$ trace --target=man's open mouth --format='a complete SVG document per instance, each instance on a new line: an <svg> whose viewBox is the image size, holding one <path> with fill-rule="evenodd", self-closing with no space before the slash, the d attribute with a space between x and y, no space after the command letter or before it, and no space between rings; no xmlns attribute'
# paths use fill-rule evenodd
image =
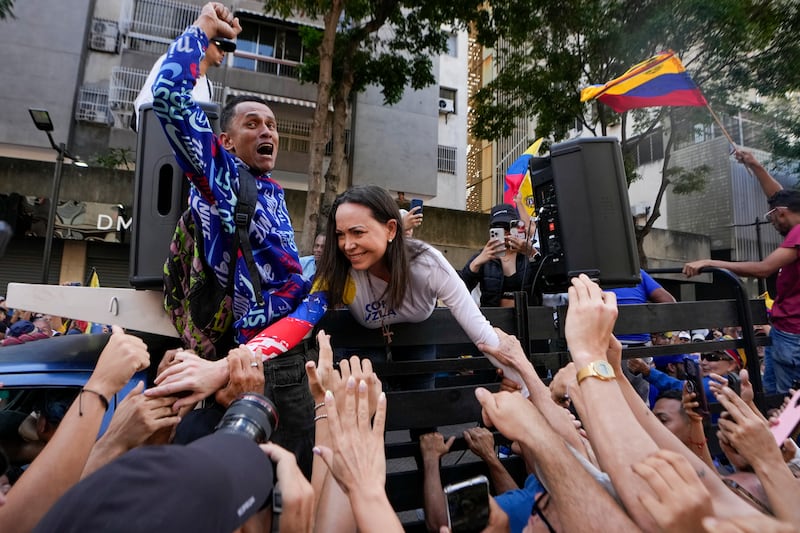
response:
<svg viewBox="0 0 800 533"><path fill-rule="evenodd" d="M272 155L274 149L273 144L267 143L263 144L262 144L257 147L257 153L261 155Z"/></svg>

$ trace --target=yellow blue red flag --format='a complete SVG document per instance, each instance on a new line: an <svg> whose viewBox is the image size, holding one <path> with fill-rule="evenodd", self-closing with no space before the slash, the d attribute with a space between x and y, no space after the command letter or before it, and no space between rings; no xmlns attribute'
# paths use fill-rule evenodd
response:
<svg viewBox="0 0 800 533"><path fill-rule="evenodd" d="M634 66L621 76L602 85L594 85L581 90L581 102L596 99L620 113L635 108L667 106L707 106L707 101L698 87L691 78L678 58L671 50L657 55Z"/></svg>
<svg viewBox="0 0 800 533"><path fill-rule="evenodd" d="M527 150L508 167L504 182L504 203L514 205L514 197L525 183L527 191L523 191L523 201L527 206L528 200L524 195L527 193L530 197L531 208L529 212L533 210L532 199L532 191L530 191L530 176L528 170L528 163L531 157L538 153L544 139L540 138L529 146Z"/></svg>

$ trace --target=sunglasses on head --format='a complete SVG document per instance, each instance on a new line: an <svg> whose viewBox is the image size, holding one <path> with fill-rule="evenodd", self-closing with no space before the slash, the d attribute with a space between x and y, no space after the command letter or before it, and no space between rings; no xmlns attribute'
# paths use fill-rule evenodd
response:
<svg viewBox="0 0 800 533"><path fill-rule="evenodd" d="M701 359L712 362L719 361L729 361L732 359L728 356L717 352L713 352L709 353L701 353Z"/></svg>

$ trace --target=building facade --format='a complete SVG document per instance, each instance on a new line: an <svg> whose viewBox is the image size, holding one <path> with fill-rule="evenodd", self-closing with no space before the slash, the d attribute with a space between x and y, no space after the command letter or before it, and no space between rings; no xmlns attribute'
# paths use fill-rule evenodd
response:
<svg viewBox="0 0 800 533"><path fill-rule="evenodd" d="M27 109L47 109L54 125L53 138L93 167L82 171L65 164L57 201L56 234L48 279L51 283L83 280L100 256L115 266L103 265L107 285L125 286L134 169L137 138L130 126L134 100L154 63L176 36L198 15L205 0L76 0L66 3L30 0L15 4L15 18L0 22L0 41L10 53L0 69L8 92L0 104L0 174L9 177L0 183L4 211L28 211L35 222L22 224L0 267L0 294L8 281L36 282L41 259L56 154L45 135L34 128ZM372 182L409 198L421 198L432 207L464 211L466 203L467 34L453 31L447 53L433 59L437 84L418 91L407 89L401 101L392 107L383 105L379 89L371 87L353 98L347 131L348 154L342 186ZM263 1L235 0L230 6L243 24L235 53L227 54L224 66L208 70L217 104L237 94L256 94L268 100L278 119L282 150L274 173L288 192L306 190L311 121L316 99L316 86L298 81L298 68L305 55L298 31L302 25L318 26L318 22L302 18L279 19L263 14ZM295 220L302 220L302 211L292 211Z"/></svg>

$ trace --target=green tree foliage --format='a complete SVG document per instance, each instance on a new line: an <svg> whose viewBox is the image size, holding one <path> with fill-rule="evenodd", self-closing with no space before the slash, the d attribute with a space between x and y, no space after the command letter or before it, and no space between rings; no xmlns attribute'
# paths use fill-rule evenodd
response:
<svg viewBox="0 0 800 533"><path fill-rule="evenodd" d="M131 164L134 160L133 153L129 148L109 148L106 152L95 156L92 160L94 164L102 168L109 169L118 169L131 170Z"/></svg>
<svg viewBox="0 0 800 533"><path fill-rule="evenodd" d="M743 103L739 96L754 87L765 95L776 95L798 86L798 70L786 66L800 62L798 39L798 3L793 0L678 0L667 2L659 0L503 0L492 3L491 18L477 25L479 42L495 48L503 62L495 79L476 94L473 110L475 121L472 133L479 138L493 140L507 136L514 129L514 121L521 117L536 117L536 135L559 141L577 121L594 134L604 135L611 124L623 125L622 150L629 152L633 143L661 124L666 124L665 155L661 186L645 227L637 230L639 246L660 214L658 207L668 184L675 184L674 192L687 194L703 186L703 170L685 175L675 171L666 172L673 143L671 126L698 112L694 108L645 109L619 115L599 102L580 103L580 90L587 85L604 83L624 73L628 68L664 50L674 49L717 113L739 108ZM632 119L636 127L634 140L625 137L626 123ZM629 182L636 178L628 161Z"/></svg>
<svg viewBox="0 0 800 533"><path fill-rule="evenodd" d="M0 20L3 20L7 18L15 18L13 12L13 6L14 0L0 0Z"/></svg>
<svg viewBox="0 0 800 533"><path fill-rule="evenodd" d="M308 252L338 189L345 156L345 129L349 102L352 95L372 84L380 86L386 105L400 101L406 87L420 89L435 82L432 57L446 51L448 32L479 19L484 26L488 24L488 15L478 9L483 4L476 0L446 1L438 0L329 0L320 2L307 0L267 0L264 11L285 17L298 12L324 21L324 29L304 28L301 33L306 53L301 72L302 79L318 84L317 105L313 121L309 169L308 193L300 249ZM324 149L329 139L333 140L331 159L323 184L322 176ZM334 110L332 114L327 111L331 103Z"/></svg>

